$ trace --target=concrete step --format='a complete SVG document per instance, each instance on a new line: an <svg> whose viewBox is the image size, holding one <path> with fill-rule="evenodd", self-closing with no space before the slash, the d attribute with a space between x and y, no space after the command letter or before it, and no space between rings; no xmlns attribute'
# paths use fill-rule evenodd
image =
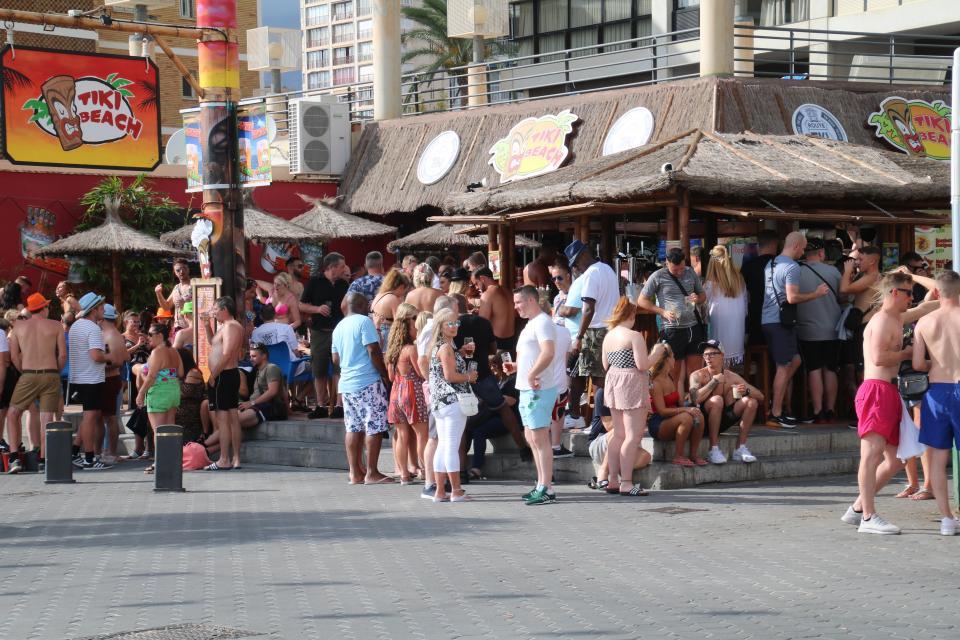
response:
<svg viewBox="0 0 960 640"><path fill-rule="evenodd" d="M260 425L254 429L245 430L244 435L246 439L260 441L293 441L309 443L330 444L338 444L342 448L344 440L344 424L342 420L290 420L269 422ZM387 448L392 440L385 440L383 444Z"/></svg>
<svg viewBox="0 0 960 640"><path fill-rule="evenodd" d="M246 463L329 469L339 469L346 470L348 467L343 444L273 440L248 440L241 445L241 458ZM382 472L393 474L395 466L392 449L381 449L378 466Z"/></svg>

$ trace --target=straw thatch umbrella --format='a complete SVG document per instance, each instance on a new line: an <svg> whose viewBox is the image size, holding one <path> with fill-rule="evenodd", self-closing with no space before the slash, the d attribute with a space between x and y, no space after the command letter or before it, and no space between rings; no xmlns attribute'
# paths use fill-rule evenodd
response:
<svg viewBox="0 0 960 640"><path fill-rule="evenodd" d="M189 254L150 235L134 229L122 221L119 216L119 199L107 198L103 201L106 212L104 223L94 228L79 232L52 243L37 251L38 256L93 256L98 257L109 256L111 263L113 294L113 303L117 309L122 309L122 291L120 283L120 255L128 255L165 257L177 257Z"/></svg>
<svg viewBox="0 0 960 640"><path fill-rule="evenodd" d="M338 211L331 206L335 200L318 199L302 194L298 194L306 203L314 205L310 210L294 218L292 222L313 230L324 233L332 238L364 238L396 234L397 229L391 226L367 220L360 217Z"/></svg>
<svg viewBox="0 0 960 640"><path fill-rule="evenodd" d="M330 236L262 211L248 204L244 209L244 233L246 240L261 243L286 243L290 242L321 243L329 240ZM189 224L181 228L161 235L161 240L174 246L189 250L192 246L191 237L194 225Z"/></svg>
<svg viewBox="0 0 960 640"><path fill-rule="evenodd" d="M436 224L388 243L387 249L394 254L401 250L409 251L418 250L442 250L452 247L488 247L487 238L483 236L474 236L463 233L466 229L470 229L473 225L456 225ZM518 235L515 241L517 247L536 248L540 247L540 243L525 236Z"/></svg>

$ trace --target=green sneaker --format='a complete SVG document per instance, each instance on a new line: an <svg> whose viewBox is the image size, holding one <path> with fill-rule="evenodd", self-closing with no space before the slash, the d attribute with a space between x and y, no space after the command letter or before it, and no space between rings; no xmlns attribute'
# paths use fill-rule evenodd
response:
<svg viewBox="0 0 960 640"><path fill-rule="evenodd" d="M522 495L521 498L522 501L527 501L537 493L537 489L535 486L535 488L528 492Z"/></svg>
<svg viewBox="0 0 960 640"><path fill-rule="evenodd" d="M545 488L534 492L532 496L525 501L525 504L529 506L547 504L556 502L556 497L555 493L551 494L548 494Z"/></svg>

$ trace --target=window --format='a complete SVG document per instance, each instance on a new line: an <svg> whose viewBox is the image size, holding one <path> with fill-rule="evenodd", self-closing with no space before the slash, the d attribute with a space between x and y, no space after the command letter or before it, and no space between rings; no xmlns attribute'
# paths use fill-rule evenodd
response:
<svg viewBox="0 0 960 640"><path fill-rule="evenodd" d="M366 62L372 60L373 48L373 42L360 42L357 46L357 62Z"/></svg>
<svg viewBox="0 0 960 640"><path fill-rule="evenodd" d="M346 24L337 24L333 26L333 43L335 44L354 40L354 26L351 22Z"/></svg>
<svg viewBox="0 0 960 640"><path fill-rule="evenodd" d="M350 84L355 81L355 71L353 67L345 67L333 70L333 85L336 86Z"/></svg>
<svg viewBox="0 0 960 640"><path fill-rule="evenodd" d="M511 34L512 38L517 38L527 36L532 36L534 33L534 6L532 1L517 3L510 5L511 21Z"/></svg>
<svg viewBox="0 0 960 640"><path fill-rule="evenodd" d="M324 4L305 8L304 15L305 26L309 27L314 26L327 24L329 21L329 5Z"/></svg>
<svg viewBox="0 0 960 640"><path fill-rule="evenodd" d="M675 0L675 9L673 15L673 31L681 31L699 28L699 0ZM691 31L675 36L675 40L693 39L699 37L699 31Z"/></svg>
<svg viewBox="0 0 960 640"><path fill-rule="evenodd" d="M196 19L195 0L180 0L179 4L180 8L179 12L181 17L185 18Z"/></svg>
<svg viewBox="0 0 960 640"><path fill-rule="evenodd" d="M340 65L353 64L354 60L353 53L353 47L341 47L333 49L333 65L337 66Z"/></svg>
<svg viewBox="0 0 960 640"><path fill-rule="evenodd" d="M353 2L341 2L332 4L333 12L333 18L335 21L351 19L353 18Z"/></svg>
<svg viewBox="0 0 960 640"><path fill-rule="evenodd" d="M368 16L372 14L372 0L357 0L356 5L356 13L358 17Z"/></svg>
<svg viewBox="0 0 960 640"><path fill-rule="evenodd" d="M373 82L373 65L366 65L359 67L359 82Z"/></svg>
<svg viewBox="0 0 960 640"><path fill-rule="evenodd" d="M571 7L571 27L577 27L597 24L601 22L601 0L582 0Z"/></svg>
<svg viewBox="0 0 960 640"><path fill-rule="evenodd" d="M328 45L330 41L329 38L329 27L320 27L306 30L307 38L306 47L311 48Z"/></svg>
<svg viewBox="0 0 960 640"><path fill-rule="evenodd" d="M196 98L196 94L194 93L193 88L189 83L186 78L181 78L182 82L182 96L185 98Z"/></svg>
<svg viewBox="0 0 960 640"><path fill-rule="evenodd" d="M362 20L357 22L357 40L368 40L372 39L373 25L372 20Z"/></svg>
<svg viewBox="0 0 960 640"><path fill-rule="evenodd" d="M331 79L330 71L319 71L317 72L312 72L307 74L307 89L321 89L331 87Z"/></svg>
<svg viewBox="0 0 960 640"><path fill-rule="evenodd" d="M632 6L631 5L631 0L604 0L604 22L610 22L622 20L629 20L631 17Z"/></svg>
<svg viewBox="0 0 960 640"><path fill-rule="evenodd" d="M539 31L543 33L567 29L568 5L568 0L540 0L539 7Z"/></svg>
<svg viewBox="0 0 960 640"><path fill-rule="evenodd" d="M306 53L307 69L315 69L329 66L329 50L323 49L324 50L310 51Z"/></svg>

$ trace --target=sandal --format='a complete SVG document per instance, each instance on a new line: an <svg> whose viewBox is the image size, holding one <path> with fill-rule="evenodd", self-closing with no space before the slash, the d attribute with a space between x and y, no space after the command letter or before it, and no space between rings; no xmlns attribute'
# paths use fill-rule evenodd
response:
<svg viewBox="0 0 960 640"><path fill-rule="evenodd" d="M909 499L914 500L933 500L934 496L932 491L924 488L916 492L915 494L911 495Z"/></svg>
<svg viewBox="0 0 960 640"><path fill-rule="evenodd" d="M609 484L609 480L601 480L600 482L599 480L597 487L601 490L606 490Z"/></svg>
<svg viewBox="0 0 960 640"><path fill-rule="evenodd" d="M232 467L224 467L220 466L215 462L207 466L203 467L203 470L208 471L227 471L232 470Z"/></svg>
<svg viewBox="0 0 960 640"><path fill-rule="evenodd" d="M598 488L598 484L597 477L593 476L589 482L587 484L588 488L595 490Z"/></svg>
<svg viewBox="0 0 960 640"><path fill-rule="evenodd" d="M145 468L143 473L149 475L154 473L155 469L155 465L151 464Z"/></svg>
<svg viewBox="0 0 960 640"><path fill-rule="evenodd" d="M672 464L684 467L694 467L695 463L687 457L679 456L672 459Z"/></svg>
<svg viewBox="0 0 960 640"><path fill-rule="evenodd" d="M620 492L619 496L626 497L641 497L648 496L649 492L640 485L634 485L631 490L627 492Z"/></svg>
<svg viewBox="0 0 960 640"><path fill-rule="evenodd" d="M895 498L907 498L917 493L920 488L914 485L907 485L902 491L895 495Z"/></svg>
<svg viewBox="0 0 960 640"><path fill-rule="evenodd" d="M698 457L694 458L693 459L693 463L697 466L705 466L709 465L709 462L705 459Z"/></svg>

